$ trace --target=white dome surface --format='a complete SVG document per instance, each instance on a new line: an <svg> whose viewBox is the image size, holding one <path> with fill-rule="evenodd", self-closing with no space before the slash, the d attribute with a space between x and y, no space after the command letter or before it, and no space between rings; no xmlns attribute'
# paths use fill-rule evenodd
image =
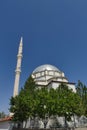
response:
<svg viewBox="0 0 87 130"><path fill-rule="evenodd" d="M44 64L46 65L42 65L38 67L33 71L32 76L34 79L37 85L38 84L47 85L50 81L55 80L55 81L68 82L63 72L58 69L58 68L54 66L49 64Z"/></svg>
<svg viewBox="0 0 87 130"><path fill-rule="evenodd" d="M44 64L46 65L42 65L36 68L32 73L32 77L37 85L41 88L42 84L44 87L44 85L48 85L48 88L52 88L56 89L61 83L66 83L69 87L71 89L75 92L76 92L75 87L75 85L71 83L69 83L67 78L65 76L64 72L60 71L57 67L54 66L49 64Z"/></svg>
<svg viewBox="0 0 87 130"><path fill-rule="evenodd" d="M61 72L58 68L54 66L49 64L44 64L46 65L42 65L36 68L33 72L33 74L39 72L47 70L51 70L59 72Z"/></svg>

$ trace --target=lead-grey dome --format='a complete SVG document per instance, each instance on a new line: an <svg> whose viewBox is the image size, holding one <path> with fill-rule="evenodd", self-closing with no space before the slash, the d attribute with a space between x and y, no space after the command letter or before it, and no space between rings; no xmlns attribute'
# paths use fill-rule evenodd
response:
<svg viewBox="0 0 87 130"><path fill-rule="evenodd" d="M32 76L33 77L35 82L37 83L35 84L42 85L47 85L49 82L55 80L53 81L58 81L67 82L67 78L66 80L64 73L58 69L58 68L54 66L49 64L44 64L46 65L42 65L38 67L33 71Z"/></svg>
<svg viewBox="0 0 87 130"><path fill-rule="evenodd" d="M54 66L49 64L44 64L46 65L42 65L36 68L32 73L32 77L34 80L37 86L40 88L44 86L48 87L48 89L53 88L55 89L58 88L61 83L66 83L68 86L69 83L69 87L69 88L73 89L74 92L76 92L75 88L75 84L74 87L72 83L70 85L67 78L65 76L64 72L60 71L57 67Z"/></svg>
<svg viewBox="0 0 87 130"><path fill-rule="evenodd" d="M51 70L60 72L60 70L56 67L52 65L48 64L44 64L46 65L42 65L36 68L33 72L34 73L35 73L47 70Z"/></svg>

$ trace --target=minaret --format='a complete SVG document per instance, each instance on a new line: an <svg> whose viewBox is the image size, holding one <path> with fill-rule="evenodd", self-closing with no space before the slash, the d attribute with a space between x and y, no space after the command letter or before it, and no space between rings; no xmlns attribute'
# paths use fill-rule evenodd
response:
<svg viewBox="0 0 87 130"><path fill-rule="evenodd" d="M14 86L13 97L17 96L18 94L19 83L21 70L21 65L22 57L23 43L23 38L21 36L21 38L18 51L17 60L17 64L15 72L15 79Z"/></svg>

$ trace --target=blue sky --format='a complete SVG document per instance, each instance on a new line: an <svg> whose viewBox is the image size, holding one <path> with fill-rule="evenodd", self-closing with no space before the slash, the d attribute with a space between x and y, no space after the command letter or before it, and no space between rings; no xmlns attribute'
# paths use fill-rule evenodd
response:
<svg viewBox="0 0 87 130"><path fill-rule="evenodd" d="M13 93L14 80L15 76L16 61L20 37L23 36L23 43L24 41L23 50L22 71L20 81L20 88L23 87L25 82L28 77L37 66L44 64L51 64L57 67L64 72L69 81L77 83L78 80L80 80L85 84L87 85L87 57L86 59L87 53L87 0L0 0L0 111L4 111L8 113L9 104L9 100Z"/></svg>

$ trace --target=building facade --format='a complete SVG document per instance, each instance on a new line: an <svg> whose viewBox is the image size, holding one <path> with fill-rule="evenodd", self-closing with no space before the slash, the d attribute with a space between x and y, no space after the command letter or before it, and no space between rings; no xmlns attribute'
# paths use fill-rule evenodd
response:
<svg viewBox="0 0 87 130"><path fill-rule="evenodd" d="M75 91L76 93L75 84L76 83L69 82L67 78L65 76L64 72L60 71L57 67L54 66L49 64L44 64L46 65L42 65L36 68L32 73L32 77L33 77L36 84L41 87L42 86L48 86L48 89L52 88L57 89L55 88L60 87L58 86L62 83L66 84L69 88L70 89L72 89L74 93Z"/></svg>

